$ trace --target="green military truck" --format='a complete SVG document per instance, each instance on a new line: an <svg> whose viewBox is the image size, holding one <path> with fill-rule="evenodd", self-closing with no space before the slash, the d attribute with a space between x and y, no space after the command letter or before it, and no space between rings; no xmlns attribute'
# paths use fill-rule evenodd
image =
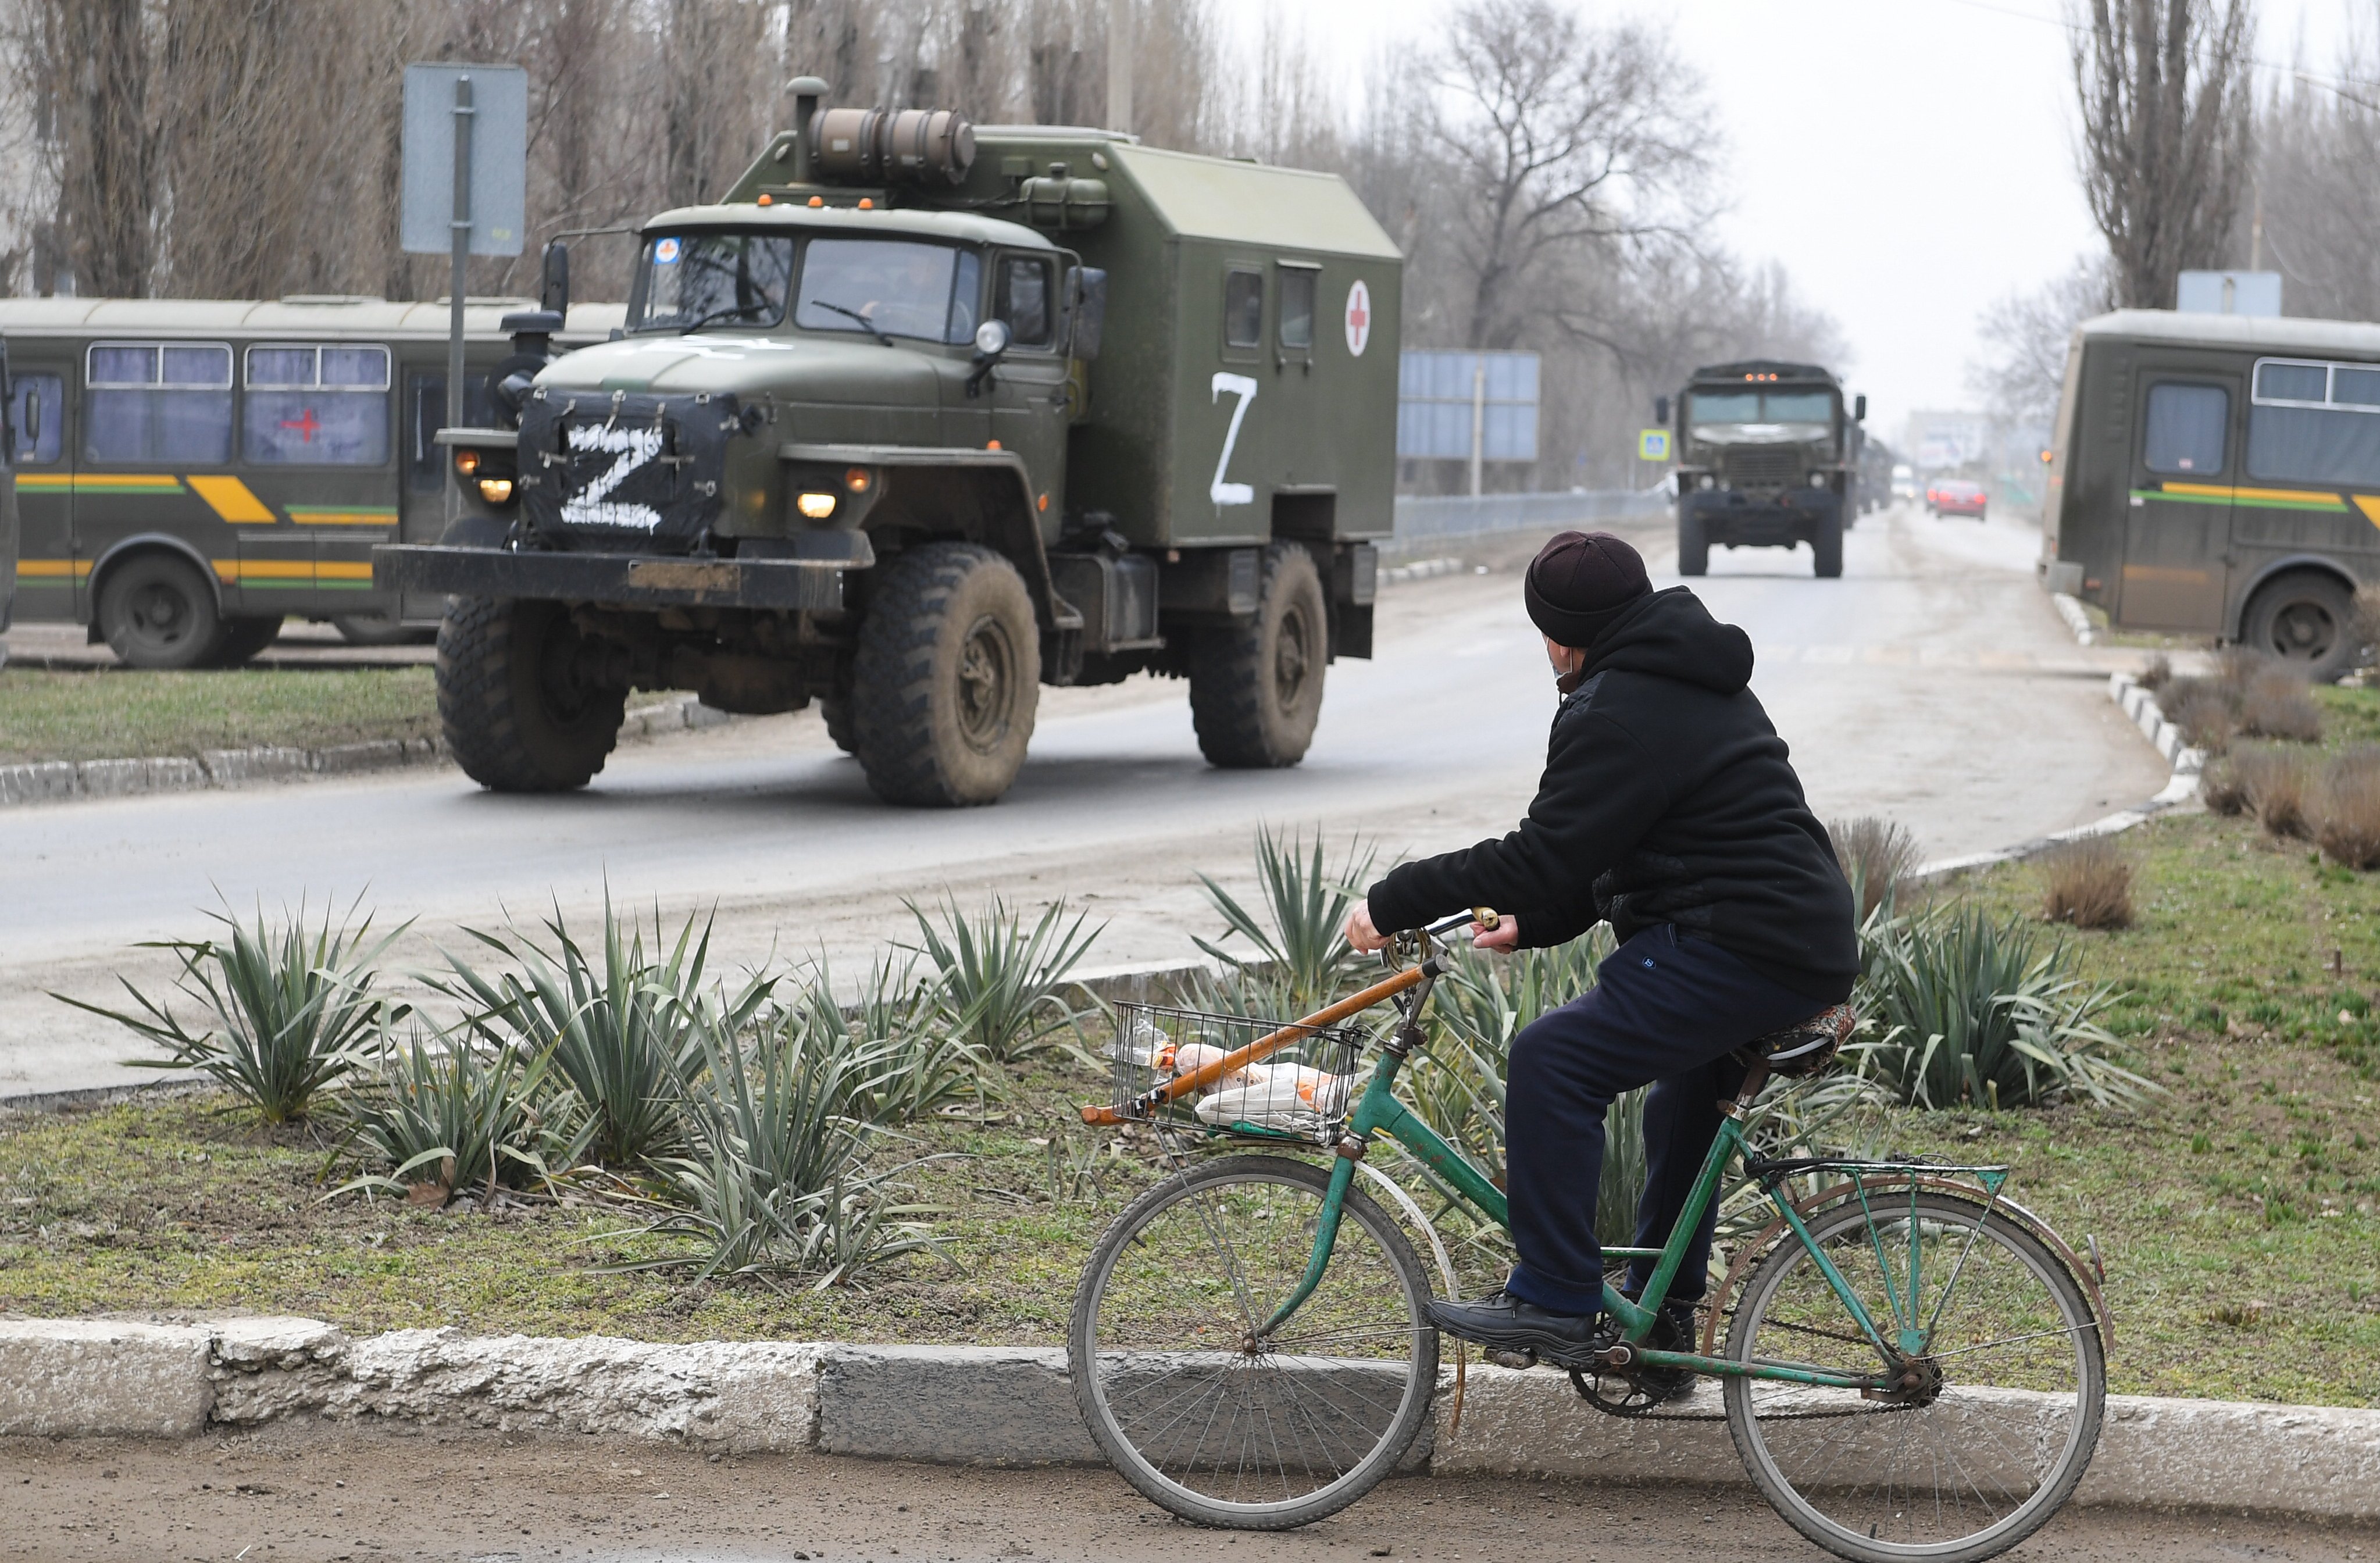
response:
<svg viewBox="0 0 2380 1563"><path fill-rule="evenodd" d="M823 83L800 79L794 128L779 133L718 204L666 212L645 225L623 334L509 381L495 401L520 409L516 428L445 430L464 504L437 544L375 550L382 588L449 593L437 667L443 728L466 772L499 791L577 788L604 765L631 688L688 689L725 711L772 714L820 701L829 730L885 800L925 806L990 803L1015 780L1034 723L1038 686L1108 684L1144 671L1186 678L1200 749L1219 767L1283 767L1303 757L1315 730L1330 660L1370 655L1377 540L1391 531L1401 256L1336 176L1156 150L1115 132L1049 127L975 127L957 112L820 109Z"/></svg>
<svg viewBox="0 0 2380 1563"><path fill-rule="evenodd" d="M1858 396L1848 413L1839 381L1824 368L1770 360L1753 360L1699 368L1677 398L1673 445L1678 454L1678 557L1681 575L1704 576L1711 546L1812 547L1817 577L1840 577L1843 530L1855 519L1858 425L1865 418L1865 396ZM1671 422L1670 398L1656 399L1657 421Z"/></svg>

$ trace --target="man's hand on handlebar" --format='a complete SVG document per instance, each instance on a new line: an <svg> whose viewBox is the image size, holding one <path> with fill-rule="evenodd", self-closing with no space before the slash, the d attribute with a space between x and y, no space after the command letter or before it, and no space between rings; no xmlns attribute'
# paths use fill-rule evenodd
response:
<svg viewBox="0 0 2380 1563"><path fill-rule="evenodd" d="M1366 901L1360 901L1350 910L1343 935L1357 953L1370 953L1386 947L1390 938L1376 928ZM1483 929L1475 921L1471 927L1475 949L1508 951L1517 947L1519 936L1517 919L1509 914L1499 918L1494 927Z"/></svg>

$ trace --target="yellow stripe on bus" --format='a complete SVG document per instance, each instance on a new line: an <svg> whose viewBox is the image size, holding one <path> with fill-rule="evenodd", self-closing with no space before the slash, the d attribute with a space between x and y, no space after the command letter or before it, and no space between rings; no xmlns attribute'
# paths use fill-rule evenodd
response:
<svg viewBox="0 0 2380 1563"><path fill-rule="evenodd" d="M2358 494L2351 496L2354 503L2363 515L2376 527L2380 527L2380 496Z"/></svg>
<svg viewBox="0 0 2380 1563"><path fill-rule="evenodd" d="M55 492L175 493L186 492L182 481L171 474L69 474L19 473L17 487L23 491Z"/></svg>
<svg viewBox="0 0 2380 1563"><path fill-rule="evenodd" d="M293 505L285 508L292 521L300 526L395 527L397 521L396 507L312 507Z"/></svg>
<svg viewBox="0 0 2380 1563"><path fill-rule="evenodd" d="M2338 493L2329 491L2238 487L2232 491L2240 503L2267 503L2319 505L2334 508L2344 508Z"/></svg>
<svg viewBox="0 0 2380 1563"><path fill-rule="evenodd" d="M191 475L188 483L224 521L237 524L273 524L279 519L237 477L225 475Z"/></svg>
<svg viewBox="0 0 2380 1563"><path fill-rule="evenodd" d="M373 567L369 562L350 563L318 561L313 567L318 577L331 579L350 579L370 581L373 575Z"/></svg>
<svg viewBox="0 0 2380 1563"><path fill-rule="evenodd" d="M18 572L20 577L80 579L88 576L91 563L87 561L65 559L23 559L18 562Z"/></svg>

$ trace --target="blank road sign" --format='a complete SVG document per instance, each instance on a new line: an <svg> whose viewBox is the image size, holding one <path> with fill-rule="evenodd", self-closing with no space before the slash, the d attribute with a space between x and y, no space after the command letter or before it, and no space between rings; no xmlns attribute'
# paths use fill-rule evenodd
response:
<svg viewBox="0 0 2380 1563"><path fill-rule="evenodd" d="M1536 353L1407 350L1401 355L1398 454L1402 458L1466 459L1472 454L1474 402L1478 403L1482 460L1532 462L1537 459L1539 358Z"/></svg>
<svg viewBox="0 0 2380 1563"><path fill-rule="evenodd" d="M441 63L407 65L405 77L402 163L401 248L409 253L449 254L453 240L456 79L468 77L472 91L468 252L515 257L524 248L527 72L519 67Z"/></svg>

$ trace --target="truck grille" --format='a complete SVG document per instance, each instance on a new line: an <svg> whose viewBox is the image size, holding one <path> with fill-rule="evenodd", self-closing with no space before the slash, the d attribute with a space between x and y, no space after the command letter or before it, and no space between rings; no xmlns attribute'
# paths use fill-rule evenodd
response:
<svg viewBox="0 0 2380 1563"><path fill-rule="evenodd" d="M722 511L726 440L742 429L739 407L732 395L665 396L627 393L572 392L540 388L524 406L518 450L521 501L528 526L548 547L630 547L638 551L686 552L699 541Z"/></svg>
<svg viewBox="0 0 2380 1563"><path fill-rule="evenodd" d="M1722 453L1721 471L1732 488L1780 488L1793 483L1800 475L1802 462L1799 453L1789 447L1736 449Z"/></svg>

